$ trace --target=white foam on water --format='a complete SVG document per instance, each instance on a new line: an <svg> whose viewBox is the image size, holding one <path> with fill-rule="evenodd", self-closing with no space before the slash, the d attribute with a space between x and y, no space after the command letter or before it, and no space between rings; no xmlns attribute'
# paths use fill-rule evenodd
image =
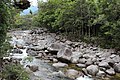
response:
<svg viewBox="0 0 120 80"><path fill-rule="evenodd" d="M92 80L94 79L87 77L89 76L83 76L85 77L81 76L76 79L77 80Z"/></svg>

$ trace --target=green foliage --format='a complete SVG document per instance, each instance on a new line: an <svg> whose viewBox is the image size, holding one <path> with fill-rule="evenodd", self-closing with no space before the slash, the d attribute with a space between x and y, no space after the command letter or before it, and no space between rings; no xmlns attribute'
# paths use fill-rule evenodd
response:
<svg viewBox="0 0 120 80"><path fill-rule="evenodd" d="M14 15L12 11L13 9L14 11L14 8L10 6L10 4L9 0L6 0L6 2L3 0L4 1L0 1L0 57L4 56L2 55L6 53L7 49L7 45L8 47L7 43L8 45L7 41L6 37L7 39L6 34L7 30L13 25L11 25L12 21L11 18L13 18L13 14Z"/></svg>
<svg viewBox="0 0 120 80"><path fill-rule="evenodd" d="M29 29L33 28L33 25L34 23L32 18L34 18L32 17L36 15L24 15L26 16L22 15L22 16L19 14L15 15L15 16L14 20L15 18L14 24L14 28L19 29L17 28L22 29Z"/></svg>
<svg viewBox="0 0 120 80"><path fill-rule="evenodd" d="M48 0L48 2L40 2L39 6L40 8L38 15L35 18L35 24L40 27L46 27L52 31L56 31L54 32L60 31L70 35L72 34L77 36L77 38L80 38L84 40L86 39L91 42L92 41L94 43L98 43L100 45L107 48L120 48L120 41L119 43L120 37L120 1L118 0ZM98 40L100 40L99 43L98 42Z"/></svg>
<svg viewBox="0 0 120 80"><path fill-rule="evenodd" d="M6 80L29 80L29 78L27 74L27 72L25 72L24 68L23 70L23 66L14 64L15 63L11 63L11 64L6 65L5 64L4 69L2 73L2 78Z"/></svg>

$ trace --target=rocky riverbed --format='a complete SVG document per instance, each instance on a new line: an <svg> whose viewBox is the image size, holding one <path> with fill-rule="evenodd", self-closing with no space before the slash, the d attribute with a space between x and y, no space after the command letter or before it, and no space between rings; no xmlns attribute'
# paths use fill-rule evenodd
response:
<svg viewBox="0 0 120 80"><path fill-rule="evenodd" d="M29 73L30 77L31 80L75 80L92 80L105 79L110 80L110 79L111 77L116 75L116 74L120 73L120 57L114 50L110 49L102 49L92 45L84 43L85 42L75 42L68 40L60 35L56 35L55 33L48 33L50 32L46 29L44 28L40 28L38 29L29 30L21 31L13 31L7 34L12 37L11 38L10 42L13 49L10 54L10 56L13 60L14 59L20 60L20 62ZM32 58L32 62L24 60L27 58ZM119 80L114 78L113 78L111 80Z"/></svg>

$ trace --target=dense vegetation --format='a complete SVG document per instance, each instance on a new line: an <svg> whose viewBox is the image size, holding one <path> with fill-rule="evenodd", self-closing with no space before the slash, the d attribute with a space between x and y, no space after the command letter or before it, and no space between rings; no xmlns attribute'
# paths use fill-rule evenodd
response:
<svg viewBox="0 0 120 80"><path fill-rule="evenodd" d="M109 48L114 48L119 49L120 47L120 41L119 43L120 37L120 1L118 0L50 0L47 2L40 2L39 6L40 8L39 12L35 19L37 26L42 27L46 27L52 31L56 32L58 31L63 32L68 36L70 35L71 39L74 35L77 39L87 40L87 42L91 42L92 43L101 45L102 47Z"/></svg>
<svg viewBox="0 0 120 80"><path fill-rule="evenodd" d="M16 64L11 62L10 63L11 59L8 64L4 64L3 58L6 54L7 53L9 52L10 48L8 41L7 35L7 31L14 27L16 11L15 11L16 9L9 3L12 3L8 0L1 0L0 3L0 79L3 80L3 79L8 80L29 80L27 75L26 73L20 64Z"/></svg>

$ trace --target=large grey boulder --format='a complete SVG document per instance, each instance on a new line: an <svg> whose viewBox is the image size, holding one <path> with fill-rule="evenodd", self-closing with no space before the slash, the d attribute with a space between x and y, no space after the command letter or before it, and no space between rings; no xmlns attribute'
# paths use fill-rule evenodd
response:
<svg viewBox="0 0 120 80"><path fill-rule="evenodd" d="M65 48L65 46L61 44L57 43L52 43L47 49L48 51L57 53L59 50Z"/></svg>
<svg viewBox="0 0 120 80"><path fill-rule="evenodd" d="M57 57L60 61L65 62L70 62L71 59L73 54L71 50L67 48L66 48L59 50L59 52L57 53Z"/></svg>
<svg viewBox="0 0 120 80"><path fill-rule="evenodd" d="M78 63L80 56L81 58L83 54L80 52L72 52L73 54L71 60L72 63Z"/></svg>
<svg viewBox="0 0 120 80"><path fill-rule="evenodd" d="M63 63L57 62L59 63L55 63L51 66L53 66L57 68L61 68L66 67L69 65L65 63Z"/></svg>
<svg viewBox="0 0 120 80"><path fill-rule="evenodd" d="M96 65L91 65L86 68L86 69L89 74L93 76L94 76L98 73L99 69L100 68Z"/></svg>
<svg viewBox="0 0 120 80"><path fill-rule="evenodd" d="M115 72L116 72L120 73L120 63L116 63L114 66L114 68Z"/></svg>

